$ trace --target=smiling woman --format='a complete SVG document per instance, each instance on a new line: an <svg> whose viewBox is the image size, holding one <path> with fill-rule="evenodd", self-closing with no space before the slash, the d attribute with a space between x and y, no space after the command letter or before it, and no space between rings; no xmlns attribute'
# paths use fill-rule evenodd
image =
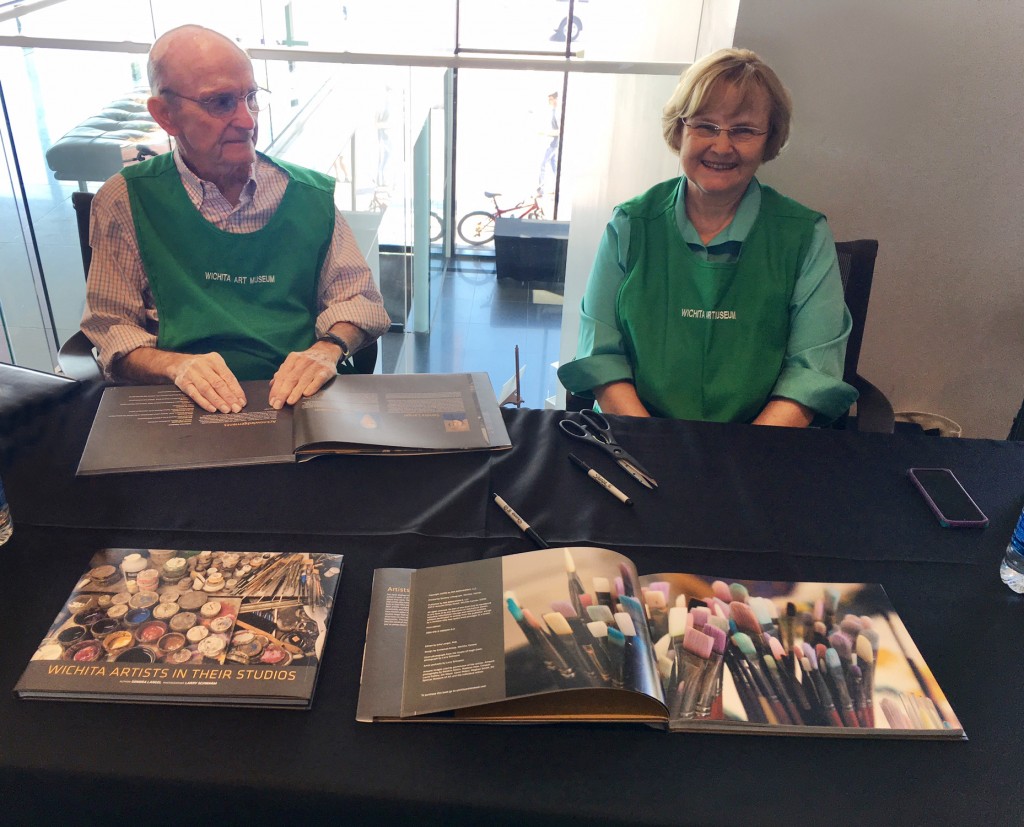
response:
<svg viewBox="0 0 1024 827"><path fill-rule="evenodd" d="M830 421L845 412L856 398L856 390L840 381L851 318L845 306L833 238L823 216L759 184L754 175L762 163L777 157L788 139L792 106L788 92L774 72L752 51L728 48L702 59L686 71L662 112L663 137L680 161L684 174L618 206L600 244L582 305L577 358L559 368L559 378L571 393L594 397L603 411L621 414L797 426Z"/></svg>

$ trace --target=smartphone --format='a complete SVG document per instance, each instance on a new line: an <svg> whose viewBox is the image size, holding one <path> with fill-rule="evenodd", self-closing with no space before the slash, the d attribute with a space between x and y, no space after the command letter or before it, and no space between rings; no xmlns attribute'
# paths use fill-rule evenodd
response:
<svg viewBox="0 0 1024 827"><path fill-rule="evenodd" d="M943 468L910 468L907 472L910 479L923 496L943 527L985 527L989 520L966 491L951 470Z"/></svg>

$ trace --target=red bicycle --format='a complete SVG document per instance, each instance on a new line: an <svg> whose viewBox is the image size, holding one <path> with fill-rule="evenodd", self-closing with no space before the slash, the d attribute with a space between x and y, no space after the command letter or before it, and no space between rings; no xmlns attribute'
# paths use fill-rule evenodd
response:
<svg viewBox="0 0 1024 827"><path fill-rule="evenodd" d="M458 235L466 243L477 247L490 242L494 236L496 218L505 216L522 219L544 219L544 212L536 197L522 200L513 207L501 208L496 200L502 193L484 192L485 197L490 198L494 206L493 212L482 210L469 212L461 218L457 226Z"/></svg>

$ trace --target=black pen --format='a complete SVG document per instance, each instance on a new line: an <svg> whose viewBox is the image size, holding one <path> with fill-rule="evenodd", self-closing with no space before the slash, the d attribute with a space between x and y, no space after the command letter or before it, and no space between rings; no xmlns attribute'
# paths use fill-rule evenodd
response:
<svg viewBox="0 0 1024 827"><path fill-rule="evenodd" d="M568 458L592 479L627 506L633 506L633 500L615 486L597 471L589 466L574 454L570 453Z"/></svg>
<svg viewBox="0 0 1024 827"><path fill-rule="evenodd" d="M495 493L492 495L496 503L508 516L526 535L530 539L540 548L549 548L548 544L544 541L536 531L522 518L498 495Z"/></svg>

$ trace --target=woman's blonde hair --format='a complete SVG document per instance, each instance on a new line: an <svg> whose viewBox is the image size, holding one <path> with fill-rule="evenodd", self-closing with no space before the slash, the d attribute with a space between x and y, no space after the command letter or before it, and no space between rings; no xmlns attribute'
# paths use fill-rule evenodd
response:
<svg viewBox="0 0 1024 827"><path fill-rule="evenodd" d="M724 93L723 86L728 85L736 89L744 101L749 100L755 90L762 90L768 98L770 118L763 159L769 161L777 157L788 141L792 114L792 101L788 91L773 70L755 53L750 50L731 48L717 51L692 64L682 75L674 92L663 108L662 121L664 140L677 155L681 145L682 118L688 118L704 110L715 97Z"/></svg>

